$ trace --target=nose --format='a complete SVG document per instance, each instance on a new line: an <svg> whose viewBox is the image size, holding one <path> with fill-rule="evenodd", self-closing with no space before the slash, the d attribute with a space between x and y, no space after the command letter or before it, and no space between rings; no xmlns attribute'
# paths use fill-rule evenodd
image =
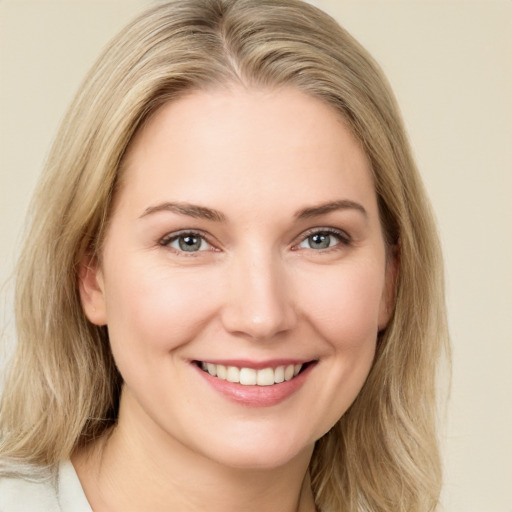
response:
<svg viewBox="0 0 512 512"><path fill-rule="evenodd" d="M238 258L234 258L230 266L225 290L226 296L222 313L222 321L225 329L231 333L244 336L256 340L268 340L295 327L297 320L296 310L292 299L289 280L284 263L278 256L269 254L262 251L247 251Z"/></svg>

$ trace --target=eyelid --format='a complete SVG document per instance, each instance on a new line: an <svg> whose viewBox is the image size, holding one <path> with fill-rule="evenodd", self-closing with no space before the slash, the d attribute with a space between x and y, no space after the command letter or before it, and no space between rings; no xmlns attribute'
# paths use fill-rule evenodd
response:
<svg viewBox="0 0 512 512"><path fill-rule="evenodd" d="M201 230L195 229L184 229L168 233L159 239L158 244L164 247L168 247L175 250L180 254L184 254L191 257L199 252L206 252L209 250L219 250L217 244L213 243L209 234ZM309 237L315 234L322 233L328 234L337 237L341 242L331 247L321 251L315 250L317 252L323 252L335 249L340 245L347 246L351 244L353 240L351 236L345 231L337 228L320 226L311 228L301 233L297 238L295 243L293 243L292 250L300 250L299 245ZM188 253L184 251L171 248L169 244L178 238L185 235L190 235L200 237L209 245L208 249L200 251L192 251Z"/></svg>
<svg viewBox="0 0 512 512"><path fill-rule="evenodd" d="M328 234L337 237L340 241L339 243L331 247L321 250L315 250L315 252L325 252L331 250L335 250L339 245L346 246L350 245L353 241L352 237L345 231L337 228L329 227L315 227L309 229L302 233L298 238L297 242L293 244L292 250L300 250L299 245L303 242L309 237L315 234L322 233Z"/></svg>
<svg viewBox="0 0 512 512"><path fill-rule="evenodd" d="M167 247L174 250L181 255L192 256L197 253L210 251L213 250L219 250L216 246L211 240L211 237L206 233L200 230L194 229L184 229L172 232L165 235L159 239L158 244L164 247ZM198 251L189 251L191 252L184 251L171 247L170 244L180 237L187 235L194 236L201 238L209 246L207 249Z"/></svg>

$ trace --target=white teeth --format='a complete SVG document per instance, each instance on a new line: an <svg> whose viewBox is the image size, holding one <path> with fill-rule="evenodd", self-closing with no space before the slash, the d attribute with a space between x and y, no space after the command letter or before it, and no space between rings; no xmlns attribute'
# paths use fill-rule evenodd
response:
<svg viewBox="0 0 512 512"><path fill-rule="evenodd" d="M229 382L235 383L239 383L240 381L240 371L237 367L229 366L227 368L226 380Z"/></svg>
<svg viewBox="0 0 512 512"><path fill-rule="evenodd" d="M239 382L244 385L255 385L257 382L257 374L256 370L249 368L241 368L240 371L240 377Z"/></svg>
<svg viewBox="0 0 512 512"><path fill-rule="evenodd" d="M284 376L286 381L288 381L292 379L294 374L294 365L288 365L285 369Z"/></svg>
<svg viewBox="0 0 512 512"><path fill-rule="evenodd" d="M226 366L222 365L216 365L217 367L217 377L221 379L226 380L227 376L227 370Z"/></svg>
<svg viewBox="0 0 512 512"><path fill-rule="evenodd" d="M280 383L284 382L285 378L285 370L284 366L280 366L275 369L274 378L275 383Z"/></svg>
<svg viewBox="0 0 512 512"><path fill-rule="evenodd" d="M249 385L268 386L290 380L299 374L302 368L303 364L292 364L285 366L279 366L275 368L269 367L257 370L245 367L241 368L210 363L201 362L200 365L203 370L216 377L234 383L239 383L243 385Z"/></svg>
<svg viewBox="0 0 512 512"><path fill-rule="evenodd" d="M274 370L271 368L264 368L266 369L261 369L257 371L257 385L262 386L266 386L275 384L274 383Z"/></svg>

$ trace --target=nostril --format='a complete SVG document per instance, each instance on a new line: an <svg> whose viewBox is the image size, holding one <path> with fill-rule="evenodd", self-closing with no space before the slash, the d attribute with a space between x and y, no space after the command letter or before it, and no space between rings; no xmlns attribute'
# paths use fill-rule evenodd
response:
<svg viewBox="0 0 512 512"><path fill-rule="evenodd" d="M227 331L244 335L255 340L270 340L278 334L291 330L296 324L296 315L285 279L286 279L285 271L276 267L276 262L268 260L268 255L251 253L244 259L243 263L235 265L231 270L230 280L222 310L222 322Z"/></svg>

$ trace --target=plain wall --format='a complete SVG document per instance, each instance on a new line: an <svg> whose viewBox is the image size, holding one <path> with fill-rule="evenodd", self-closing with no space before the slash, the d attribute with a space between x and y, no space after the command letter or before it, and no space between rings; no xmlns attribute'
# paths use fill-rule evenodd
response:
<svg viewBox="0 0 512 512"><path fill-rule="evenodd" d="M452 393L444 436L446 478L443 502L448 512L512 512L512 86L512 1L415 1L319 0L312 2L334 15L380 62L398 97L418 162L438 218L446 260L448 306L454 353ZM8 347L12 338L11 283L9 279L20 243L23 220L33 187L63 113L84 75L106 41L149 1L135 0L31 0L0 0L0 282L7 283L2 287L0 325Z"/></svg>

